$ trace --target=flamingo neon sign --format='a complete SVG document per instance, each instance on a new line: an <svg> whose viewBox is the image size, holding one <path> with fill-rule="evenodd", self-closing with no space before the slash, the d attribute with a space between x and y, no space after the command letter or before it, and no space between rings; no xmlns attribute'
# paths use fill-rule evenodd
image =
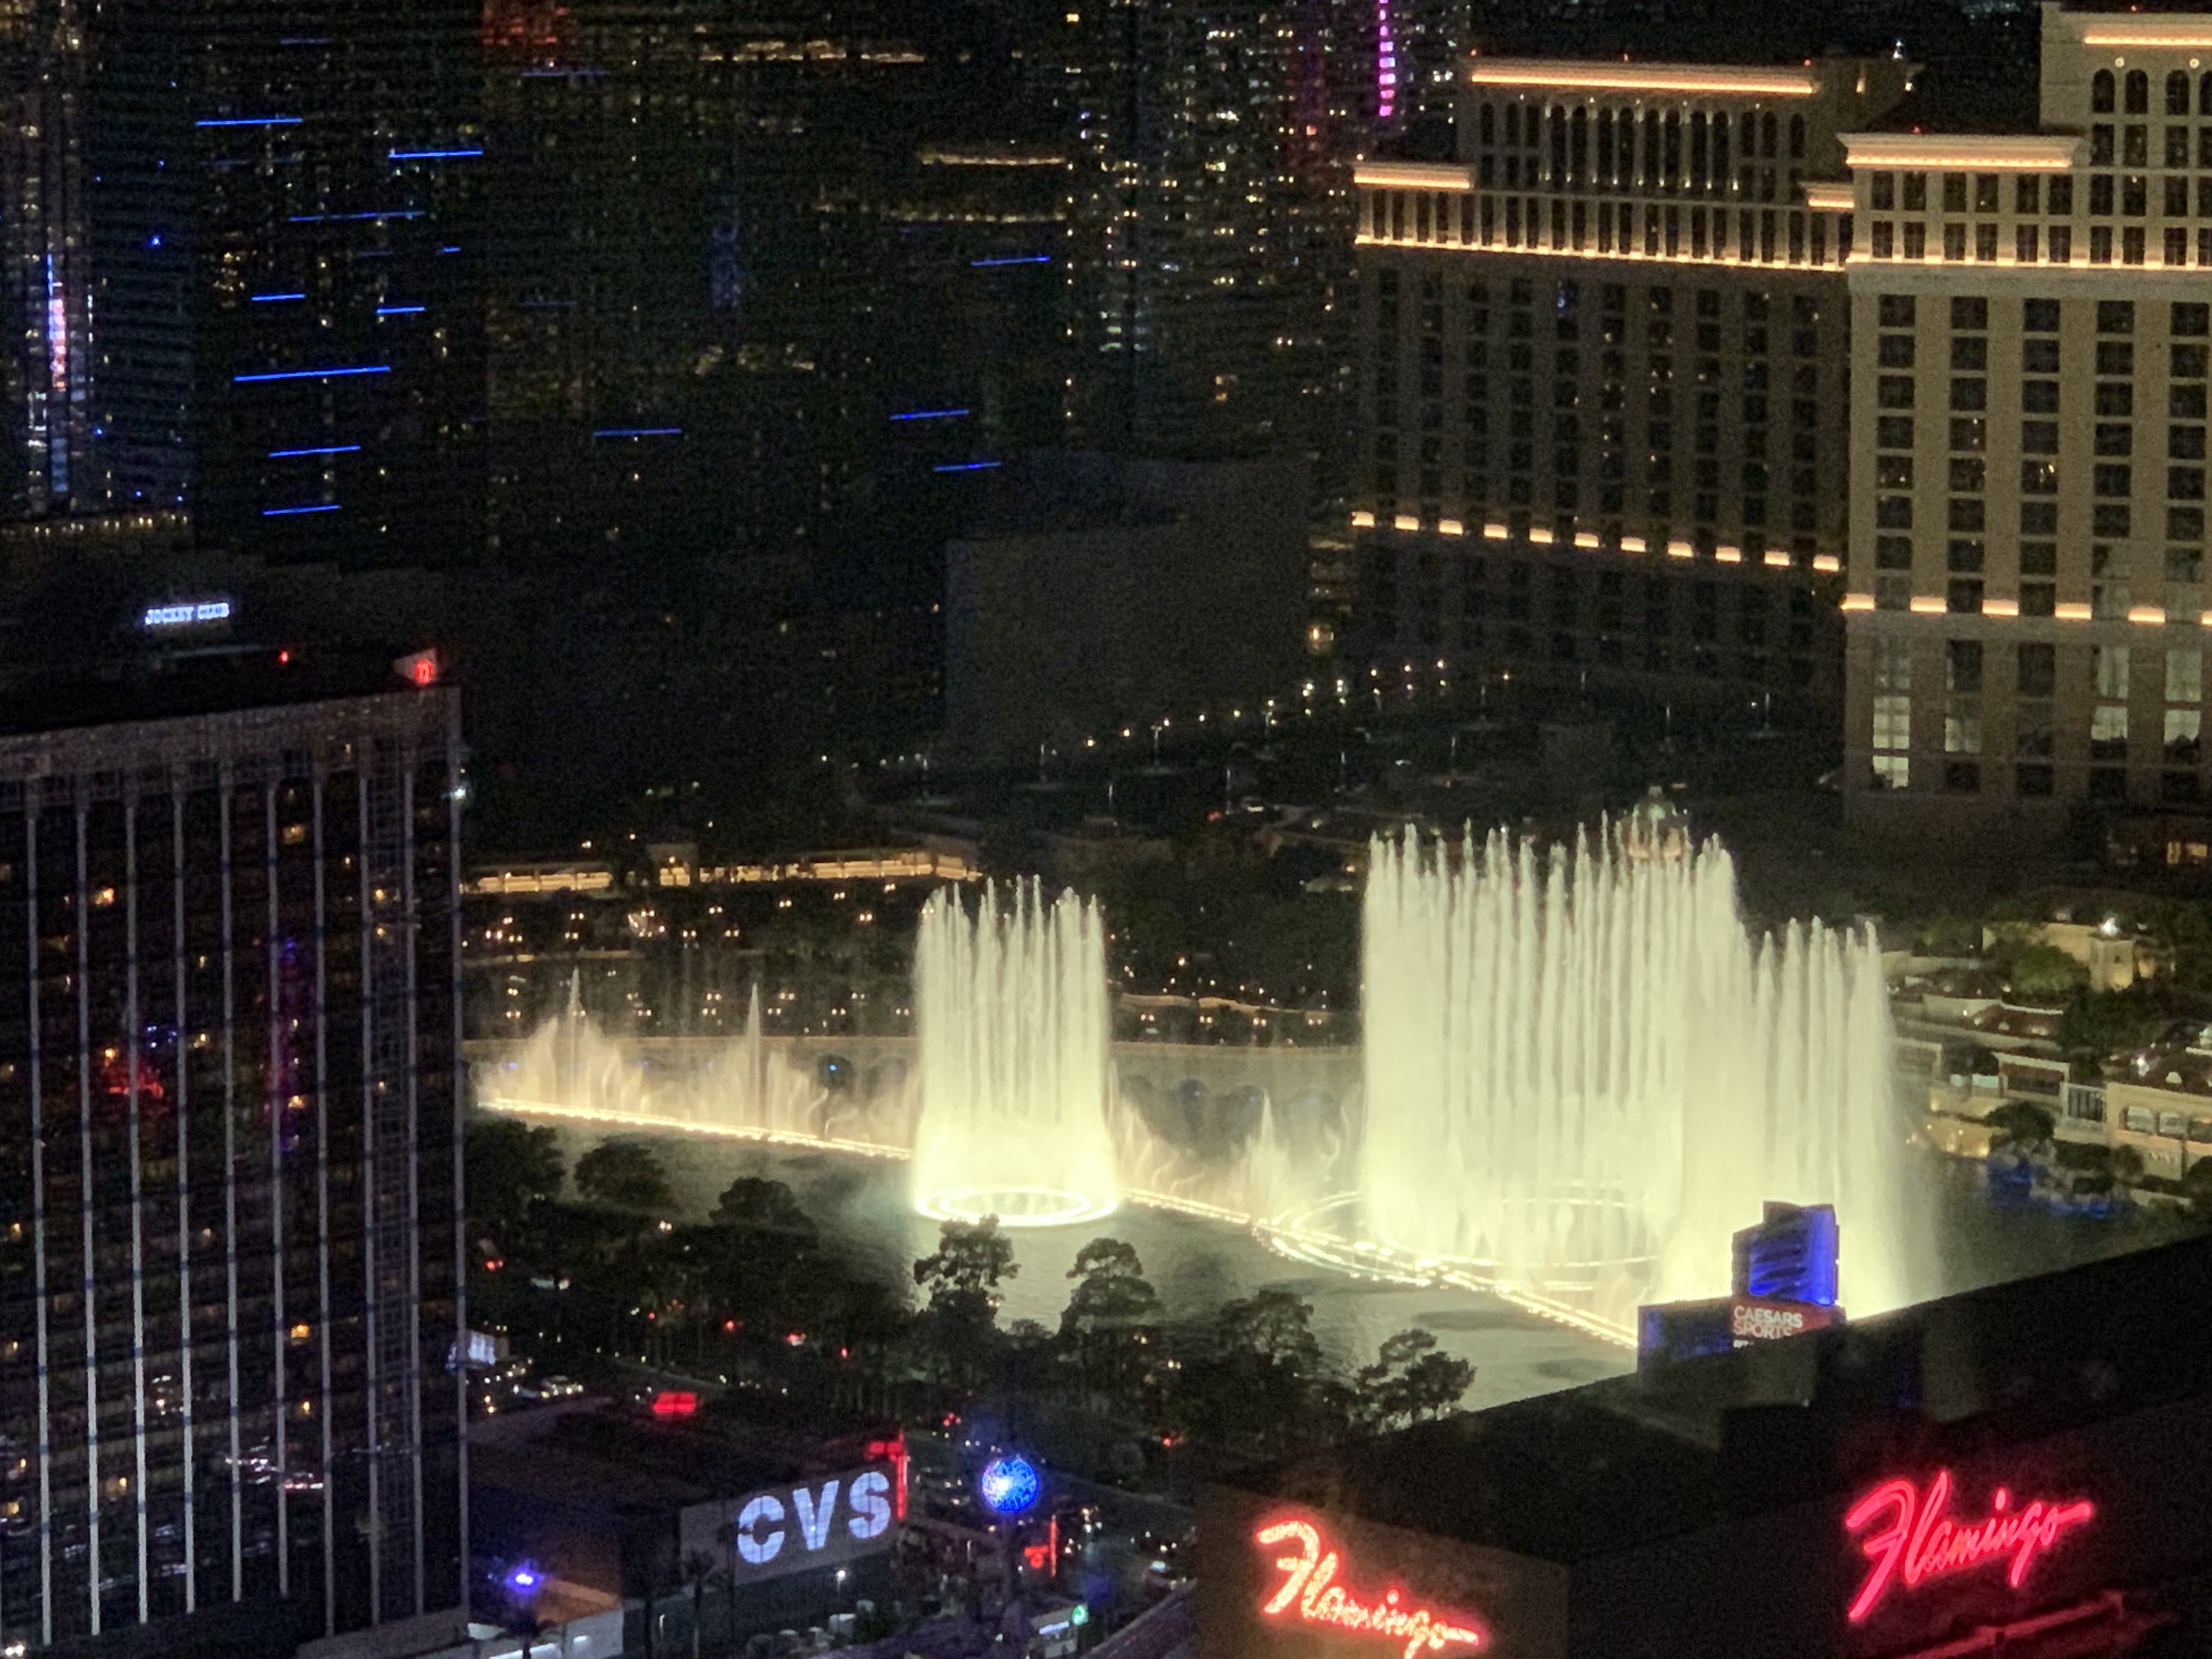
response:
<svg viewBox="0 0 2212 1659"><path fill-rule="evenodd" d="M2096 1513L2089 1500L2038 1498L2021 1504L2007 1487L1995 1489L1987 1515L1969 1521L1950 1514L1954 1479L1946 1469L1937 1474L1924 1493L1909 1479L1890 1480L1863 1495L1844 1516L1844 1531L1856 1538L1871 1566L1847 1612L1850 1623L1863 1622L1896 1590L1911 1591L1929 1581L2004 1563L2006 1583L2015 1590L2022 1587L2039 1560L2055 1551L2069 1531L2088 1523Z"/></svg>
<svg viewBox="0 0 2212 1659"><path fill-rule="evenodd" d="M1335 1581L1341 1565L1340 1553L1325 1543L1318 1528L1303 1519L1284 1519L1261 1526L1253 1538L1262 1547L1291 1542L1296 1551L1279 1557L1271 1565L1284 1576L1261 1610L1268 1618L1295 1617L1298 1621L1402 1644L1403 1659L1451 1649L1487 1650L1489 1638L1479 1622L1462 1613L1448 1613L1407 1600L1394 1587L1372 1600L1363 1600Z"/></svg>

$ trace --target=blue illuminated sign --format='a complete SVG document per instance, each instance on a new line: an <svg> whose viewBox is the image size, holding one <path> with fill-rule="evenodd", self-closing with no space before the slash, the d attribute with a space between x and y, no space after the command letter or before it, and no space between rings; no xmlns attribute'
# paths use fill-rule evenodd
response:
<svg viewBox="0 0 2212 1659"><path fill-rule="evenodd" d="M977 1480L977 1494L986 1507L998 1516L1016 1516L1035 1505L1040 1494L1040 1480L1037 1470L1028 1460L1016 1454L994 1459L984 1468Z"/></svg>
<svg viewBox="0 0 2212 1659"><path fill-rule="evenodd" d="M224 621L231 617L233 608L228 599L192 602L180 602L149 607L142 616L142 627L151 629Z"/></svg>

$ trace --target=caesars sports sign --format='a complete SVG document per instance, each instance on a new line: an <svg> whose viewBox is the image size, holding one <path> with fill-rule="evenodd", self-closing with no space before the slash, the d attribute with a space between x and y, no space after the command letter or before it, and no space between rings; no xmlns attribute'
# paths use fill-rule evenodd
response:
<svg viewBox="0 0 2212 1659"><path fill-rule="evenodd" d="M895 1521L903 1516L905 1495L900 1465L875 1465L753 1492L743 1498L692 1505L683 1510L679 1522L680 1552L703 1552L734 1572L740 1584L837 1565L890 1548Z"/></svg>

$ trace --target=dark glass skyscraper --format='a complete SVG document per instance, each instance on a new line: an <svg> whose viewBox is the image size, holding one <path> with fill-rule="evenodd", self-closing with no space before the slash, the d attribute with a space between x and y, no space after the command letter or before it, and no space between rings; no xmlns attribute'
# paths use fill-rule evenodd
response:
<svg viewBox="0 0 2212 1659"><path fill-rule="evenodd" d="M334 557L351 562L440 562L471 556L481 541L482 345L471 282L481 84L472 5L454 0L362 8L332 0L14 0L0 19L15 88L0 179L8 191L9 405L24 471L10 488L14 506L38 512L189 507L205 541L283 557Z"/></svg>
<svg viewBox="0 0 2212 1659"><path fill-rule="evenodd" d="M358 687L295 688L274 662L206 681L161 676L143 693L73 696L66 728L11 709L0 750L0 1644L284 1654L300 1639L418 1620L424 1649L458 1632L465 1554L459 1384L449 1368L459 1336L455 1000L458 731L455 698L439 689L338 696Z"/></svg>

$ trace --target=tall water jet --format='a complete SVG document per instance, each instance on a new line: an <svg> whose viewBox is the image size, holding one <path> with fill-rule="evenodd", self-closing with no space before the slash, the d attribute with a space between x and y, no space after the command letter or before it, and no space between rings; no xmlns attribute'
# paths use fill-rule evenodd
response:
<svg viewBox="0 0 2212 1659"><path fill-rule="evenodd" d="M1503 1284L1567 1301L1620 1323L1641 1300L1727 1292L1731 1231L1758 1220L1765 1200L1836 1204L1843 1224L1844 1297L1855 1311L1873 1312L1911 1298L1918 1279L1903 1185L1903 1136L1889 1107L1889 1021L1873 941L1814 925L1754 944L1738 917L1732 860L1716 842L1692 848L1672 825L1640 817L1545 850L1502 833L1478 842L1375 841L1364 908L1363 1206L1370 1233L1414 1255L1474 1265Z"/></svg>
<svg viewBox="0 0 2212 1659"><path fill-rule="evenodd" d="M988 887L971 913L950 890L933 896L921 915L915 949L915 991L921 1098L913 1168L916 1207L940 1219L997 1215L1007 1226L1044 1226L1092 1220L1111 1211L1117 1200L1107 1112L1110 1087L1103 927L1097 905L1069 894L1048 905L1034 882L1005 892Z"/></svg>

